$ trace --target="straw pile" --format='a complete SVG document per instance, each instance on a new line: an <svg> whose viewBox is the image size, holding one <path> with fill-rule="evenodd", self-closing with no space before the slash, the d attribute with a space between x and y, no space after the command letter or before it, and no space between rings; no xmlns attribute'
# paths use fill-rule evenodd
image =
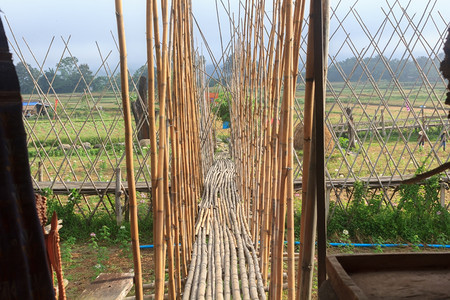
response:
<svg viewBox="0 0 450 300"><path fill-rule="evenodd" d="M298 151L299 150L303 150L304 141L304 137L303 132L304 132L303 125L304 124L300 123L295 127L294 134L294 149ZM333 148L335 143L329 130L327 126L324 127L325 137L325 151L328 155L332 150Z"/></svg>

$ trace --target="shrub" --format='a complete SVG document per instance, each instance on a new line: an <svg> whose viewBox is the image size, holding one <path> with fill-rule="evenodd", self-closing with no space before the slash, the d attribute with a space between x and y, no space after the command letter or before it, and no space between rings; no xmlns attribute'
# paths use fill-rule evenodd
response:
<svg viewBox="0 0 450 300"><path fill-rule="evenodd" d="M450 226L450 213L439 204L439 177L435 176L427 180L423 184L411 185L404 185L399 187L399 201L397 206L386 205L383 200L383 194L369 195L362 182L356 182L354 186L354 196L346 209L332 202L330 208L331 215L328 221L328 234L331 239L337 240L343 230L348 230L351 240L356 242L373 242L373 236L378 240L415 243L419 242L428 243L442 243L449 240Z"/></svg>

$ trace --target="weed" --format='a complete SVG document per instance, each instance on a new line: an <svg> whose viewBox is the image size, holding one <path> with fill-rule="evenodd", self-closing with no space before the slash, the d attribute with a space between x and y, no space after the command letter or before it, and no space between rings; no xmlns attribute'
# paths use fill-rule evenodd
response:
<svg viewBox="0 0 450 300"><path fill-rule="evenodd" d="M354 246L351 242L348 230L344 229L341 234L339 238L341 243L344 243L345 245L339 247L343 248L345 253L353 253Z"/></svg>
<svg viewBox="0 0 450 300"><path fill-rule="evenodd" d="M41 194L45 197L48 198L52 196L53 194L53 190L50 188L44 188L41 190Z"/></svg>
<svg viewBox="0 0 450 300"><path fill-rule="evenodd" d="M119 246L123 253L126 253L129 258L132 256L130 245L131 242L129 230L128 230L125 225L120 226L115 242L120 245Z"/></svg>
<svg viewBox="0 0 450 300"><path fill-rule="evenodd" d="M99 232L100 239L105 242L110 243L112 242L111 237L111 233L109 227L105 225L103 225Z"/></svg>
<svg viewBox="0 0 450 300"><path fill-rule="evenodd" d="M349 145L349 139L344 137L339 137L339 143L342 149L347 150Z"/></svg>
<svg viewBox="0 0 450 300"><path fill-rule="evenodd" d="M328 223L328 235L334 239L341 240L343 229L348 230L350 240L361 242L374 240L370 237L377 237L377 241L393 241L414 243L421 242L447 244L450 230L450 213L440 205L439 184L439 177L435 176L420 184L399 186L398 198L393 200L397 204L393 206L383 200L383 193L370 193L361 182L355 182L353 197L346 208L333 202L330 203L330 210L331 214Z"/></svg>
<svg viewBox="0 0 450 300"><path fill-rule="evenodd" d="M412 246L411 246L414 251L420 251L420 240L417 234L413 236L411 240L412 244Z"/></svg>
<svg viewBox="0 0 450 300"><path fill-rule="evenodd" d="M383 253L383 249L381 245L385 243L384 242L383 240L379 235L378 237L374 239L374 241L375 247L374 252L379 253Z"/></svg>
<svg viewBox="0 0 450 300"><path fill-rule="evenodd" d="M63 243L62 243L60 248L61 254L61 259L64 261L62 262L71 263L73 262L72 252L72 248L75 244L76 242L76 238L74 237L70 237Z"/></svg>
<svg viewBox="0 0 450 300"><path fill-rule="evenodd" d="M97 277L102 271L106 269L105 263L109 258L107 246L99 245L97 236L93 231L90 235L91 238L90 245L92 249L97 255L97 264L93 267L95 271L95 277Z"/></svg>

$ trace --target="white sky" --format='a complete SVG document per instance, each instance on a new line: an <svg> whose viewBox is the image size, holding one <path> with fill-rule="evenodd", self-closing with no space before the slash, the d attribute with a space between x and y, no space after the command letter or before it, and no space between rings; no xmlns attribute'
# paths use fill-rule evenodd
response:
<svg viewBox="0 0 450 300"><path fill-rule="evenodd" d="M31 65L36 66L22 38L26 40L39 62L42 62L52 37L55 36L55 40L44 68L53 67L60 58L65 47L61 37L67 40L71 36L69 47L72 54L79 58L80 63L88 63L94 71L101 63L95 42L98 42L100 48L104 55L113 50L111 62L117 62L117 52L110 31L117 37L114 0L2 0L0 7L4 14L1 14L8 38L12 40L12 36L4 17L6 16L17 39L23 54ZM145 0L123 0L129 67L132 71L145 63ZM193 13L215 54L221 53L215 6L214 0L193 0ZM386 1L372 0L359 0L355 7L370 29L375 32L385 18L381 7L388 10ZM363 47L368 40L351 13L345 23L345 27L354 43ZM441 32L445 30L445 24L437 12L438 10L446 12L450 9L450 0L431 0L431 4L437 1L435 17L435 21ZM409 16L417 15L413 18L417 23L429 0L412 0L408 12ZM435 45L439 38L438 31L430 19L423 33L430 45ZM346 35L341 30L330 43L330 53L337 51ZM342 0L337 12L341 19L356 0ZM221 23L225 44L228 38L227 32L229 28L222 8ZM338 58L353 56L352 52L348 49L343 49ZM198 46L202 43L201 37L196 30L195 39ZM426 55L419 45L413 49L422 55ZM331 32L339 25L335 20L331 22ZM238 6L237 0L230 0L235 11ZM399 0L403 6L407 6L408 0ZM339 0L331 0L331 5L335 7ZM15 64L19 61L15 54Z"/></svg>

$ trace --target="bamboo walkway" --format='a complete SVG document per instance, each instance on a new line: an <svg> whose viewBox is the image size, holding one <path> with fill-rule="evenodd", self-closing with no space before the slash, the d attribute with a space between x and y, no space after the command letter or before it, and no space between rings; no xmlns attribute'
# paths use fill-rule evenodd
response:
<svg viewBox="0 0 450 300"><path fill-rule="evenodd" d="M263 281L261 274L256 250L252 241L247 221L244 215L235 180L235 166L229 159L218 159L207 173L202 200L199 206L199 213L195 229L196 239L194 244L192 258L187 279L182 299L265 299L266 297Z"/></svg>

